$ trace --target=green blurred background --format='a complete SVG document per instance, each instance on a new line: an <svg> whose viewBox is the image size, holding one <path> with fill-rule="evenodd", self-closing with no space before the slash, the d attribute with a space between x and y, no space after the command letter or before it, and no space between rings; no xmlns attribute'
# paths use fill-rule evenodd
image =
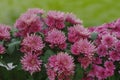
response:
<svg viewBox="0 0 120 80"><path fill-rule="evenodd" d="M47 11L50 10L57 10L67 12L72 12L78 16L76 17L78 17L83 20L85 26L94 26L99 25L103 23L112 21L120 17L120 0L0 0L0 23L3 23L13 25L15 21L20 15L20 14L24 12L29 8L41 8Z"/></svg>

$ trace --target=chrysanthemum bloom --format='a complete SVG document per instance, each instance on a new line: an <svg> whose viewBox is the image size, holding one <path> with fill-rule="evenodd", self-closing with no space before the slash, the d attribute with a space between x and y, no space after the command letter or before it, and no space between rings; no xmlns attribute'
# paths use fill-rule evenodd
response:
<svg viewBox="0 0 120 80"><path fill-rule="evenodd" d="M115 67L115 66L112 61L106 61L104 64L105 68L112 70L113 69L114 71Z"/></svg>
<svg viewBox="0 0 120 80"><path fill-rule="evenodd" d="M106 72L105 74L106 69L100 66L96 65L94 65L93 63L92 68L88 74L88 76L95 78L97 78L99 80L105 79L107 77Z"/></svg>
<svg viewBox="0 0 120 80"><path fill-rule="evenodd" d="M118 19L114 22L114 26L115 26L114 30L120 32L120 18Z"/></svg>
<svg viewBox="0 0 120 80"><path fill-rule="evenodd" d="M97 26L95 30L94 28L94 31L101 34L101 33L106 32L109 30L105 27L104 23L103 25Z"/></svg>
<svg viewBox="0 0 120 80"><path fill-rule="evenodd" d="M64 33L56 29L54 29L48 32L46 37L45 40L46 42L50 43L50 47L53 48L57 46L61 49L65 49L66 47L66 38Z"/></svg>
<svg viewBox="0 0 120 80"><path fill-rule="evenodd" d="M5 50L6 49L2 46L4 45L0 45L0 54L4 54Z"/></svg>
<svg viewBox="0 0 120 80"><path fill-rule="evenodd" d="M96 64L102 64L102 59L100 57L96 57L94 58L93 59L93 63Z"/></svg>
<svg viewBox="0 0 120 80"><path fill-rule="evenodd" d="M115 66L112 61L106 61L104 64L105 68L106 68L105 72L107 77L113 76L114 74Z"/></svg>
<svg viewBox="0 0 120 80"><path fill-rule="evenodd" d="M62 29L65 27L64 21L65 23L65 14L62 12L53 11L49 11L47 15L47 18L45 20L46 24L51 28Z"/></svg>
<svg viewBox="0 0 120 80"><path fill-rule="evenodd" d="M29 10L29 11L24 14L23 13L17 21L16 20L15 27L18 29L17 36L21 36L24 37L28 35L26 34L29 34L41 31L43 24L44 23L40 20L40 16L36 15L38 14L33 14L34 13L36 13L38 12L35 12L34 11L35 10ZM33 13L32 12L33 11L33 12Z"/></svg>
<svg viewBox="0 0 120 80"><path fill-rule="evenodd" d="M75 15L71 13L67 13L66 16L66 22L68 22L74 25L75 24L82 24L82 22L79 18L78 20Z"/></svg>
<svg viewBox="0 0 120 80"><path fill-rule="evenodd" d="M102 66L97 66L96 69L96 76L98 79L99 80L106 79L107 76L105 70L106 72L105 68L101 67Z"/></svg>
<svg viewBox="0 0 120 80"><path fill-rule="evenodd" d="M109 59L113 61L119 61L120 59L120 53L113 51L112 50L109 54L110 59L109 57Z"/></svg>
<svg viewBox="0 0 120 80"><path fill-rule="evenodd" d="M72 54L77 55L83 54L84 56L88 56L89 58L93 56L95 51L96 51L95 46L90 42L86 39L83 39L79 40L79 41L74 43L71 47L71 50Z"/></svg>
<svg viewBox="0 0 120 80"><path fill-rule="evenodd" d="M105 72L106 77L110 77L114 75L114 69L106 69Z"/></svg>
<svg viewBox="0 0 120 80"><path fill-rule="evenodd" d="M118 52L120 52L120 41L117 41L115 44L115 50Z"/></svg>
<svg viewBox="0 0 120 80"><path fill-rule="evenodd" d="M21 44L21 50L20 48L21 52L25 53L29 53L33 52L37 54L41 54L42 52L43 47L44 49L44 45L41 37L36 35L31 35L29 36L28 34L28 36L24 38Z"/></svg>
<svg viewBox="0 0 120 80"><path fill-rule="evenodd" d="M88 74L88 76L95 77L97 72L97 65L93 64L92 63L92 67Z"/></svg>
<svg viewBox="0 0 120 80"><path fill-rule="evenodd" d="M88 37L90 34L90 32L85 28L81 25L75 25L72 27L68 28L68 40L71 42L75 42L81 39L88 38Z"/></svg>
<svg viewBox="0 0 120 80"><path fill-rule="evenodd" d="M90 58L86 57L79 57L78 60L78 62L80 62L82 67L85 69L92 63L92 60Z"/></svg>
<svg viewBox="0 0 120 80"><path fill-rule="evenodd" d="M119 36L120 32L112 32L112 35L119 39L120 39L120 34Z"/></svg>
<svg viewBox="0 0 120 80"><path fill-rule="evenodd" d="M43 9L35 8L32 8L28 9L29 10L25 13L37 14L40 15L44 14L44 10Z"/></svg>
<svg viewBox="0 0 120 80"><path fill-rule="evenodd" d="M37 55L33 54L29 53L31 54L25 54L23 58L22 56L21 62L23 70L28 71L29 71L31 75L35 72L41 71L41 67L42 61L38 59Z"/></svg>
<svg viewBox="0 0 120 80"><path fill-rule="evenodd" d="M106 45L100 44L97 49L97 52L100 57L104 57L102 56L106 57L104 56L108 55L108 50L107 52L108 47L107 49Z"/></svg>
<svg viewBox="0 0 120 80"><path fill-rule="evenodd" d="M0 24L0 40L9 40L10 38L10 26L4 25L5 24Z"/></svg>
<svg viewBox="0 0 120 80"><path fill-rule="evenodd" d="M103 35L102 38L101 42L102 40L102 44L103 44L109 47L113 46L116 41L116 38L109 34L105 35Z"/></svg>
<svg viewBox="0 0 120 80"><path fill-rule="evenodd" d="M60 80L71 80L71 78L74 74L74 70L75 66L74 61L72 57L66 53L61 52L56 55L51 56L48 60L48 63L46 65L48 77L50 80L57 80L55 79Z"/></svg>

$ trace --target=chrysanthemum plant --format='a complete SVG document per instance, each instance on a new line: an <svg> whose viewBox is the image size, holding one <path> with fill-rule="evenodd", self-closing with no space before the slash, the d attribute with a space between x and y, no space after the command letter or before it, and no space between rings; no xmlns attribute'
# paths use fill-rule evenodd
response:
<svg viewBox="0 0 120 80"><path fill-rule="evenodd" d="M55 11L48 11L47 14L44 10L38 9L29 9L29 10L20 16L16 21L14 25L14 27L11 27L6 25L0 24L0 80L55 80L119 80L120 78L120 23L120 19L117 20L113 22L104 24L100 26L96 27L85 28L82 23L82 21L76 18L76 16L71 13L66 13Z"/></svg>

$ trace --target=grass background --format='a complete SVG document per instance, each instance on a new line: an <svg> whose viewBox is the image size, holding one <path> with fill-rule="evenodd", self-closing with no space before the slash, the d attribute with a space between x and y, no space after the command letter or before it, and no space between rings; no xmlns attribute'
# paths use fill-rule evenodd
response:
<svg viewBox="0 0 120 80"><path fill-rule="evenodd" d="M90 26L94 26L102 24L106 22L109 22L114 20L120 17L120 0L0 0L0 23L3 23L13 25L15 21L20 15L20 14L24 12L29 8L41 8L47 11L50 10L57 10L67 12L72 12L78 16L76 17L78 17L83 20L85 26L89 27Z"/></svg>

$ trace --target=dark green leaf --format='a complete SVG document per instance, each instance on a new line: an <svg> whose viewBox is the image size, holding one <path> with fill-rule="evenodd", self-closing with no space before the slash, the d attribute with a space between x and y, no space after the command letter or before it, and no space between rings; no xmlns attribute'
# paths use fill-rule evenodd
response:
<svg viewBox="0 0 120 80"><path fill-rule="evenodd" d="M95 40L97 37L98 33L94 32L91 34L91 40Z"/></svg>
<svg viewBox="0 0 120 80"><path fill-rule="evenodd" d="M9 54L11 54L15 51L16 47L17 49L20 43L20 41L16 41L14 42L9 44L8 46L7 53Z"/></svg>
<svg viewBox="0 0 120 80"><path fill-rule="evenodd" d="M74 79L72 80L81 80L81 79L83 76L84 70L81 68L80 64L76 64L75 72Z"/></svg>
<svg viewBox="0 0 120 80"><path fill-rule="evenodd" d="M55 53L53 51L49 49L49 50L46 51L41 57L42 61L46 63L49 57Z"/></svg>

